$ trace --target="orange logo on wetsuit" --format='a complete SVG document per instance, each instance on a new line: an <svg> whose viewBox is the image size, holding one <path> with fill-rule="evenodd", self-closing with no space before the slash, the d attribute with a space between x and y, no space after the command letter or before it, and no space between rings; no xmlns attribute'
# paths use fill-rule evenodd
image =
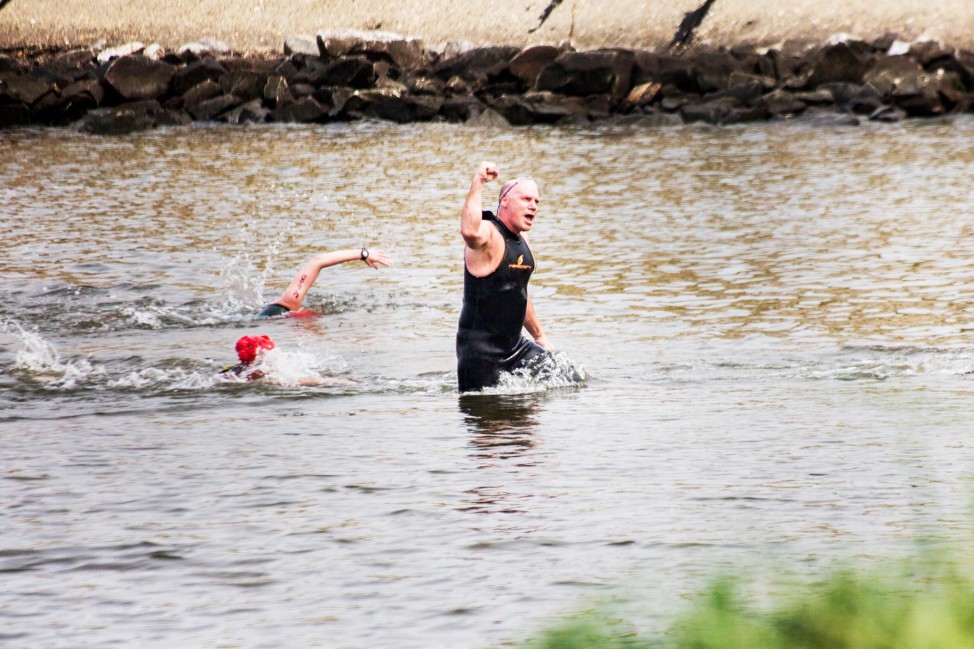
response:
<svg viewBox="0 0 974 649"><path fill-rule="evenodd" d="M523 255L520 255L517 260L516 264L510 264L508 268L523 270L527 270L533 268L529 265L523 265Z"/></svg>

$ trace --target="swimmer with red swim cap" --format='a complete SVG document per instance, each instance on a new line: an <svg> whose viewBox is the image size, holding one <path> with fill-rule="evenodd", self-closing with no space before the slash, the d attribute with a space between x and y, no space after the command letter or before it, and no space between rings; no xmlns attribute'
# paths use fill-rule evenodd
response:
<svg viewBox="0 0 974 649"><path fill-rule="evenodd" d="M305 296L317 278L322 269L331 266L356 260L360 260L373 269L377 269L381 266L392 266L392 261L382 250L362 248L358 250L342 250L318 254L310 259L294 278L280 298L263 309L257 318L264 318L285 315L304 315L298 312Z"/></svg>
<svg viewBox="0 0 974 649"><path fill-rule="evenodd" d="M235 376L244 375L247 370L264 351L273 349L277 346L267 335L258 336L243 336L236 343L236 350L240 363L223 369L220 374L231 374ZM263 377L264 373L258 369L245 374L246 380L255 380Z"/></svg>
<svg viewBox="0 0 974 649"><path fill-rule="evenodd" d="M264 371L253 367L255 362L263 357L266 352L277 348L275 344L266 334L257 336L243 336L236 342L236 349L240 363L223 369L220 373L242 378L249 382L263 379L271 383L279 383L274 378L266 376ZM304 386L340 386L355 385L354 381L315 375L303 377L295 381L284 381L284 383L291 383Z"/></svg>

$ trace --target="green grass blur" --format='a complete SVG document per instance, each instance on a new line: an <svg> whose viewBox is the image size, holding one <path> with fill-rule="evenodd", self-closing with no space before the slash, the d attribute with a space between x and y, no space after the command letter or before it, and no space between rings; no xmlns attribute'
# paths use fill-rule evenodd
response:
<svg viewBox="0 0 974 649"><path fill-rule="evenodd" d="M898 564L884 571L838 570L822 582L775 589L774 601L761 609L745 604L740 585L729 577L716 581L707 592L660 637L640 637L624 622L602 614L589 614L551 628L523 646L529 649L974 649L974 580L954 567L940 563L919 561Z"/></svg>

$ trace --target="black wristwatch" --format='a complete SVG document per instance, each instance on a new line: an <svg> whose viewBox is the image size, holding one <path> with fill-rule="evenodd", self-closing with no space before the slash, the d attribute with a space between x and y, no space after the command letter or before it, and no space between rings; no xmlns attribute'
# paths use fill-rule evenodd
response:
<svg viewBox="0 0 974 649"><path fill-rule="evenodd" d="M364 247L361 250L360 257L362 261L364 261L368 259L369 255L370 254L368 249Z"/></svg>

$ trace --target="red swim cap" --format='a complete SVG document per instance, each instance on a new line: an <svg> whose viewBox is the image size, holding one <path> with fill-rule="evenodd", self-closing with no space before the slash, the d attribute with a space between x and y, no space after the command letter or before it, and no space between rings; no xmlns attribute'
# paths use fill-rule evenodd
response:
<svg viewBox="0 0 974 649"><path fill-rule="evenodd" d="M256 357L258 349L264 349L269 350L275 348L275 343L266 335L259 336L244 336L239 339L236 344L236 350L241 363L248 364L254 361Z"/></svg>

